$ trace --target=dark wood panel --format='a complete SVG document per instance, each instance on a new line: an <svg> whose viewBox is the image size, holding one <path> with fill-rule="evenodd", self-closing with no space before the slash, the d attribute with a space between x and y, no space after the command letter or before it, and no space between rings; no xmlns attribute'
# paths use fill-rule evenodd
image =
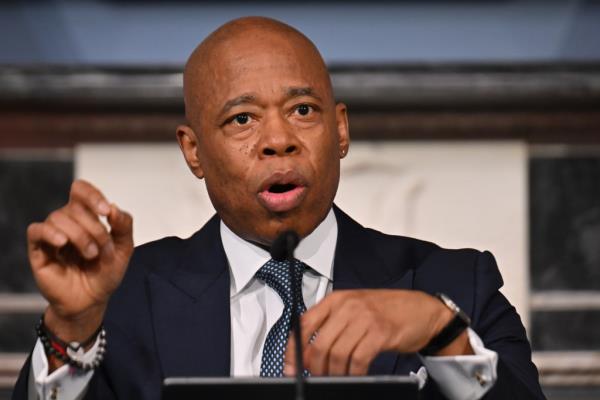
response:
<svg viewBox="0 0 600 400"><path fill-rule="evenodd" d="M553 111L555 112L408 112L386 113L358 113L350 117L351 137L363 140L374 139L397 140L453 140L472 139L477 140L520 139L532 143L600 143L600 112Z"/></svg>
<svg viewBox="0 0 600 400"><path fill-rule="evenodd" d="M150 113L95 113L29 112L2 112L0 116L0 147L72 147L78 143L95 142L158 142L175 141L175 127L184 121L183 116L170 114Z"/></svg>
<svg viewBox="0 0 600 400"><path fill-rule="evenodd" d="M433 112L426 111L354 112L350 111L350 126L352 140L455 140L472 139L477 140L520 139L532 143L600 143L600 112L583 111L533 112ZM185 119L178 113L84 113L0 111L0 147L71 147L78 143L95 142L167 142L175 140L175 127Z"/></svg>

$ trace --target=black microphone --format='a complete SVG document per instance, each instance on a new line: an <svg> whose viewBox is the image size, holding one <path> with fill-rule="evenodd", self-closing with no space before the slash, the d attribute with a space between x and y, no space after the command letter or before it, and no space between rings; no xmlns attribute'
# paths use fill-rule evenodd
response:
<svg viewBox="0 0 600 400"><path fill-rule="evenodd" d="M298 309L299 300L296 295L295 291L292 292L292 328L295 340L295 354L296 376L296 381L295 400L304 400L304 378L303 374L304 370L302 352L301 329L300 325ZM272 258L277 261L283 261L287 260L290 271L292 288L295 288L297 284L296 279L296 275L293 270L294 256L294 251L299 243L300 239L297 233L292 230L281 233L275 240L271 248L270 253Z"/></svg>
<svg viewBox="0 0 600 400"><path fill-rule="evenodd" d="M277 261L283 261L285 260L292 261L294 257L294 251L298 244L300 240L298 234L294 231L290 230L282 233L275 239L271 248L270 253L271 257Z"/></svg>

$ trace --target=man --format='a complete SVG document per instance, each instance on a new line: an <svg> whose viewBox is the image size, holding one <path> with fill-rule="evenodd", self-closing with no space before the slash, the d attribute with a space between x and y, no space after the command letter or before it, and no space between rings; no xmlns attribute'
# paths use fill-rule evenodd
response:
<svg viewBox="0 0 600 400"><path fill-rule="evenodd" d="M350 148L346 107L334 101L329 75L319 52L305 36L287 25L266 18L244 18L227 23L212 34L191 54L183 74L187 124L177 127L178 142L191 172L205 182L217 215L189 239L167 238L132 249L131 216L110 204L97 188L83 180L74 182L68 204L28 229L29 256L36 283L49 302L38 342L15 387L15 397L40 396L107 398L159 398L161 381L168 376L280 375L293 373L293 340L287 341L290 307L285 291L300 290L307 310L302 317L305 366L312 375L418 374L427 398L543 398L523 327L512 305L497 291L503 283L491 254L468 250L449 251L414 239L388 236L360 226L332 204L339 181L340 161ZM302 287L290 288L288 278L276 281L287 269L270 259L267 250L279 233L292 229L303 239L296 253L295 273L302 278ZM97 366L80 354L70 356L90 363L92 370L69 374L60 342L85 342L86 354L98 354L97 330L103 323L107 337L107 357ZM444 292L471 317L471 329L459 330L447 338L450 323L459 317L433 293ZM105 216L111 228L108 233L97 217Z"/></svg>

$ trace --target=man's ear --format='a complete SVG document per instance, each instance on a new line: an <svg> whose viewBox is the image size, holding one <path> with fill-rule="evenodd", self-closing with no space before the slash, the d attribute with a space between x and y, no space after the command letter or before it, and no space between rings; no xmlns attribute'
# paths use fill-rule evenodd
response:
<svg viewBox="0 0 600 400"><path fill-rule="evenodd" d="M176 132L177 139L181 150L188 166L194 175L200 179L204 178L204 173L198 153L198 140L192 128L186 125L178 125Z"/></svg>
<svg viewBox="0 0 600 400"><path fill-rule="evenodd" d="M347 154L349 149L350 142L349 131L349 126L347 114L347 108L345 104L340 102L336 104L336 119L340 154L340 158L344 158Z"/></svg>

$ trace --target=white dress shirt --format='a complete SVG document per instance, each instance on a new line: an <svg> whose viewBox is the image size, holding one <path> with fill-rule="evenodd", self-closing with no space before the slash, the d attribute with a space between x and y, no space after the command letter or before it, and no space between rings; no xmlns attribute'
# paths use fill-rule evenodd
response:
<svg viewBox="0 0 600 400"><path fill-rule="evenodd" d="M282 314L284 307L282 300L272 288L255 278L255 274L271 257L267 251L239 237L221 221L220 229L223 246L228 260L230 273L231 341L231 375L237 377L259 375L264 342L269 331ZM451 400L473 400L481 398L496 382L497 353L485 348L476 333L469 328L469 340L475 354L467 356L421 357L425 367L414 373L422 388L428 376L435 380L442 391ZM338 230L335 214L331 210L325 219L311 234L301 241L295 253L295 257L310 267L304 274L302 285L303 297L306 307L310 308L324 298L332 289L333 267ZM62 366L48 376L47 360L39 339L33 352L30 385L30 398L49 399L54 390L58 390L58 399L74 399L82 397L93 372L81 375L68 375L68 366Z"/></svg>

